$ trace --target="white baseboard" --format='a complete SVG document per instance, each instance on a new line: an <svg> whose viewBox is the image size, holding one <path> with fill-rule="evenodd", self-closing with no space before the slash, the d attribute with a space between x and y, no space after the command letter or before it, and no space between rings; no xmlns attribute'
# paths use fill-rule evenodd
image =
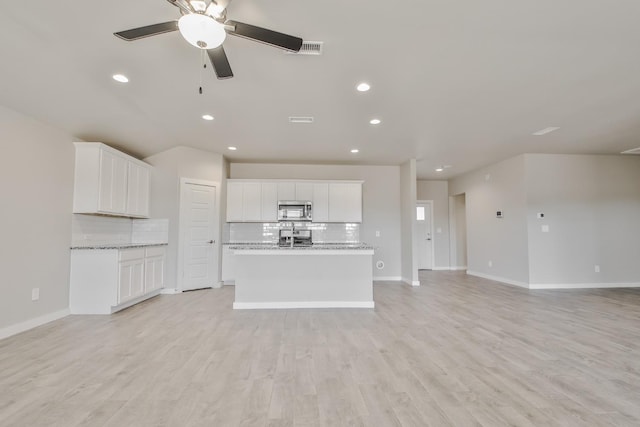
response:
<svg viewBox="0 0 640 427"><path fill-rule="evenodd" d="M163 288L160 293L164 295L168 295L177 294L181 293L181 291L175 288Z"/></svg>
<svg viewBox="0 0 640 427"><path fill-rule="evenodd" d="M373 281L402 281L402 277L400 276L374 276L373 279Z"/></svg>
<svg viewBox="0 0 640 427"><path fill-rule="evenodd" d="M640 287L640 282L636 282L634 283L584 283L562 284L530 284L529 287L531 289L583 289L606 288L635 288Z"/></svg>
<svg viewBox="0 0 640 427"><path fill-rule="evenodd" d="M415 287L420 286L420 284L419 280L417 281L413 281L412 279L404 278L404 277L400 280L405 283Z"/></svg>
<svg viewBox="0 0 640 427"><path fill-rule="evenodd" d="M281 309L304 308L374 308L375 304L374 301L311 301L289 302L233 302L233 309Z"/></svg>
<svg viewBox="0 0 640 427"><path fill-rule="evenodd" d="M456 271L465 270L468 268L465 266L456 266L452 267L448 266L436 266L438 267L434 267L430 270L435 271Z"/></svg>
<svg viewBox="0 0 640 427"><path fill-rule="evenodd" d="M70 313L69 308L45 315L0 329L0 340L11 336L37 327L62 318L68 316Z"/></svg>
<svg viewBox="0 0 640 427"><path fill-rule="evenodd" d="M529 284L527 283L514 280L498 276L489 275L487 274L469 270L467 270L467 274L470 275L487 279L491 280L524 288L529 288Z"/></svg>
<svg viewBox="0 0 640 427"><path fill-rule="evenodd" d="M640 287L640 282L607 283L576 283L554 284L531 284L517 281L497 276L488 275L483 273L472 271L467 271L467 274L516 286L528 289L536 290L553 289L582 289L615 288L636 288Z"/></svg>

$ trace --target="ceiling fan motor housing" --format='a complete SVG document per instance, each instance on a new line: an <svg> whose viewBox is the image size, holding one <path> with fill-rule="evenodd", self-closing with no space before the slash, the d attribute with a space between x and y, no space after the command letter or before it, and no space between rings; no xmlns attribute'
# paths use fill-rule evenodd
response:
<svg viewBox="0 0 640 427"><path fill-rule="evenodd" d="M181 34L185 40L195 47L202 49L212 49L221 45L224 41L226 37L226 32L223 25L218 22L213 18L207 15L199 13L185 14L178 21L178 27Z"/></svg>

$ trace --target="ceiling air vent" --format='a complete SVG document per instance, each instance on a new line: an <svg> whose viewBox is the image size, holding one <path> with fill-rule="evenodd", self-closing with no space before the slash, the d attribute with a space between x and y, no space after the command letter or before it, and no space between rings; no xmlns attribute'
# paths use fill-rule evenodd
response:
<svg viewBox="0 0 640 427"><path fill-rule="evenodd" d="M628 150L622 152L621 154L631 154L640 155L640 147L637 148Z"/></svg>
<svg viewBox="0 0 640 427"><path fill-rule="evenodd" d="M314 119L313 117L312 117L293 116L289 117L289 122L292 123L304 123L306 124L313 123Z"/></svg>
<svg viewBox="0 0 640 427"><path fill-rule="evenodd" d="M304 41L299 51L298 52L284 51L288 54L303 55L322 55L323 42L319 41Z"/></svg>

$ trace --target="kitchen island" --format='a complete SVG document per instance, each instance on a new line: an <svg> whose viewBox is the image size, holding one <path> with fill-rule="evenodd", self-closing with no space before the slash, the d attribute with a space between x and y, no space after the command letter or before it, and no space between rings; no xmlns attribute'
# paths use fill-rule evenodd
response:
<svg viewBox="0 0 640 427"><path fill-rule="evenodd" d="M374 308L372 268L373 247L365 244L315 244L309 247L281 247L270 244L228 244L229 248L235 256L236 269L234 309L299 308L328 308L333 307Z"/></svg>

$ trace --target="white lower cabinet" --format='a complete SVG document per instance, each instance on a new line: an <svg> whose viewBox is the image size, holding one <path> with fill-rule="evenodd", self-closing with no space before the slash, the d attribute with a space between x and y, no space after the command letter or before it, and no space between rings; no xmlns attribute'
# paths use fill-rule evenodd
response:
<svg viewBox="0 0 640 427"><path fill-rule="evenodd" d="M232 250L231 250L226 246L223 247L222 262L222 280L224 284L233 284L235 281L235 256Z"/></svg>
<svg viewBox="0 0 640 427"><path fill-rule="evenodd" d="M70 309L72 314L110 314L151 297L157 295L164 286L165 245L145 247L118 249L72 249L71 256Z"/></svg>

